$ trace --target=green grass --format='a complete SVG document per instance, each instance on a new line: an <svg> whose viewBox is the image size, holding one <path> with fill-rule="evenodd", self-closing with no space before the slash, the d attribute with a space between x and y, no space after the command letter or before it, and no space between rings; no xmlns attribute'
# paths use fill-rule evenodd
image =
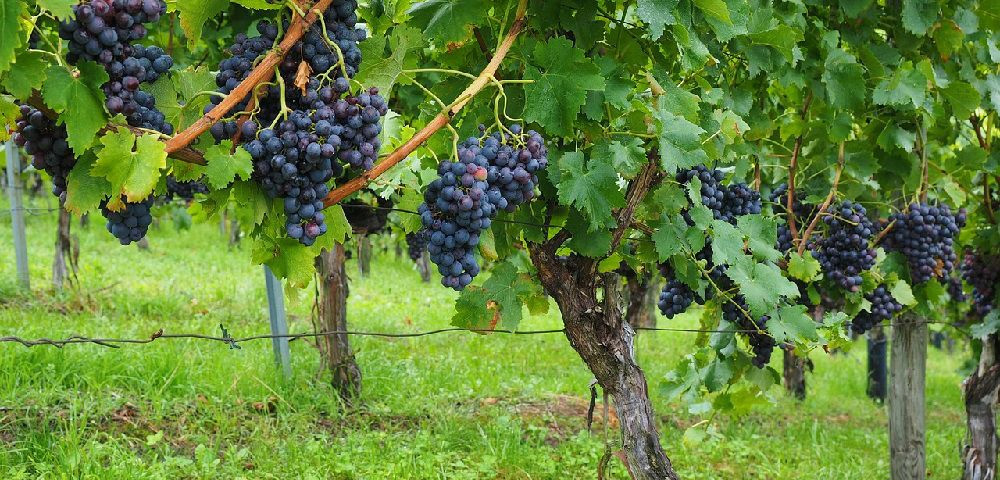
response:
<svg viewBox="0 0 1000 480"><path fill-rule="evenodd" d="M294 378L283 382L274 370L269 341L251 342L238 351L216 343L174 340L114 349L91 345L25 348L14 343L0 345L0 478L592 478L605 447L602 424L587 434L584 419L591 375L561 335L527 336L456 334L397 340L352 338L364 376L363 407L346 411L317 371L317 352L305 341L292 342ZM268 332L262 268L250 264L248 249L230 249L214 224L178 233L167 224L150 232L151 251L117 246L96 217L88 229L73 228L80 239L80 293L52 293L50 274L55 229L54 215L31 216L28 221L33 293L17 294L9 216L0 212L0 336L59 337L70 334L145 337L158 330L217 334L221 322L237 337ZM809 376L809 398L799 404L774 388L775 401L740 417L715 417L719 437L696 445L684 445L684 428L704 419L659 394L657 386L695 342L692 333L642 333L636 349L649 379L664 446L683 479L833 479L888 478L887 419L885 409L864 397L864 344L843 355L812 354L817 370ZM397 262L391 252L377 255L370 278L360 278L352 261L349 321L354 329L409 332L449 326L455 293L438 286L423 284L407 258ZM960 349L950 355L932 349L927 368L927 449L929 478L958 478L960 469L957 447L965 432L957 372L964 354ZM311 290L286 298L292 332L310 330ZM553 307L548 315L525 317L524 330L559 327L558 312ZM620 464L612 464L612 477L628 478ZM772 365L780 370L780 354Z"/></svg>

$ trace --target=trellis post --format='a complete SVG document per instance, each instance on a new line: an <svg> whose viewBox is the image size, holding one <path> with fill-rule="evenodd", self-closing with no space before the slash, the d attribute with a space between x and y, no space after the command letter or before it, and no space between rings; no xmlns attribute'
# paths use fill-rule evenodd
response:
<svg viewBox="0 0 1000 480"><path fill-rule="evenodd" d="M265 264L264 270L271 331L272 335L280 336L288 334L282 286L280 281ZM289 338L272 338L272 344L276 363L280 366L283 374L286 379L291 377Z"/></svg>
<svg viewBox="0 0 1000 480"><path fill-rule="evenodd" d="M12 220L13 236L18 283L23 290L30 290L30 281L26 242L24 210L22 196L23 187L20 181L20 158L18 148L12 140L5 144L6 166L10 204L10 211Z"/></svg>

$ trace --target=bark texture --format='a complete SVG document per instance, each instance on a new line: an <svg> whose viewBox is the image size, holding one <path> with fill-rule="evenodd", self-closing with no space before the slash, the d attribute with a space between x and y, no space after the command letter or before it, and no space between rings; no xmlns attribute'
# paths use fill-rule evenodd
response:
<svg viewBox="0 0 1000 480"><path fill-rule="evenodd" d="M806 365L807 359L797 356L792 348L782 348L783 354L783 371L784 383L786 391L798 399L803 401L806 397Z"/></svg>
<svg viewBox="0 0 1000 480"><path fill-rule="evenodd" d="M891 480L924 480L926 476L925 451L925 390L926 362L928 342L928 328L925 320L912 313L907 313L899 317L892 329L889 396L889 424L891 475Z"/></svg>
<svg viewBox="0 0 1000 480"><path fill-rule="evenodd" d="M331 252L324 250L316 260L320 282L318 298L318 316L317 329L322 332L347 331L347 309L348 281L345 265L346 256L343 245L338 243ZM349 336L345 334L318 337L317 341L321 354L321 365L331 373L331 383L343 400L348 404L352 404L360 394L362 385L362 374L349 343Z"/></svg>
<svg viewBox="0 0 1000 480"><path fill-rule="evenodd" d="M78 254L78 250L74 251L73 242L71 235L71 225L72 221L71 214L61 207L59 211L58 223L52 271L53 287L57 290L61 290L64 286L66 282L74 283L76 278Z"/></svg>
<svg viewBox="0 0 1000 480"><path fill-rule="evenodd" d="M420 258L417 261L417 266L423 283L430 283L432 278L431 271L430 253L425 249L422 253Z"/></svg>
<svg viewBox="0 0 1000 480"><path fill-rule="evenodd" d="M647 274L629 277L627 282L628 304L626 311L627 322L634 328L649 328L657 326L655 312L659 292L652 276Z"/></svg>
<svg viewBox="0 0 1000 480"><path fill-rule="evenodd" d="M962 383L967 415L967 444L962 448L963 480L996 480L998 446L997 441L995 407L1000 386L1000 366L997 362L998 344L997 334L991 334L984 340L977 370Z"/></svg>
<svg viewBox="0 0 1000 480"><path fill-rule="evenodd" d="M661 445L644 373L635 360L633 347L634 331L626 321L622 311L618 276L613 274L597 275L592 261L575 256L563 260L554 254L561 242L555 239L531 249L531 259L538 272L542 285L559 306L570 343L590 369L605 392L611 396L620 421L627 467L635 479L679 479Z"/></svg>

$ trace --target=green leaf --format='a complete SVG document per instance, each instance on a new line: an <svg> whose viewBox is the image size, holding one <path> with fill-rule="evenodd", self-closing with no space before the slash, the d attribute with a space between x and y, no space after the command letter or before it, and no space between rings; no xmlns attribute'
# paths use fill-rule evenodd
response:
<svg viewBox="0 0 1000 480"><path fill-rule="evenodd" d="M744 255L733 262L727 270L726 275L738 285L755 317L766 315L777 306L782 298L796 298L799 294L798 289L795 284L783 277L780 270L773 264L756 263L748 256Z"/></svg>
<svg viewBox="0 0 1000 480"><path fill-rule="evenodd" d="M100 88L110 78L104 69L94 62L86 61L79 64L79 76L75 76L64 67L57 65L50 66L43 88L43 98L48 106L61 112L60 121L66 125L68 136L68 143L78 155L91 146L98 133L107 123L104 108L104 95Z"/></svg>
<svg viewBox="0 0 1000 480"><path fill-rule="evenodd" d="M953 81L946 87L941 89L941 93L951 105L953 113L957 119L967 119L979 106L981 97L978 91L970 84L966 82L957 81Z"/></svg>
<svg viewBox="0 0 1000 480"><path fill-rule="evenodd" d="M708 17L712 18L729 25L733 25L728 7L723 0L693 0L692 3L697 7Z"/></svg>
<svg viewBox="0 0 1000 480"><path fill-rule="evenodd" d="M5 72L11 65L15 58L15 52L21 47L23 40L19 18L22 14L26 14L26 5L24 1L20 0L0 0L0 73Z"/></svg>
<svg viewBox="0 0 1000 480"><path fill-rule="evenodd" d="M459 41L471 36L471 27L486 21L490 10L491 2L487 0L427 0L416 4L409 12L415 24L423 26L425 36L442 46L447 43Z"/></svg>
<svg viewBox="0 0 1000 480"><path fill-rule="evenodd" d="M752 44L771 47L778 51L785 59L789 63L794 63L793 50L796 44L804 40L804 36L802 30L783 24L773 29L747 35Z"/></svg>
<svg viewBox="0 0 1000 480"><path fill-rule="evenodd" d="M943 20L935 30L933 35L937 49L942 59L947 59L960 48L966 35L954 20Z"/></svg>
<svg viewBox="0 0 1000 480"><path fill-rule="evenodd" d="M782 306L774 316L770 318L766 325L767 329L778 344L789 342L814 341L819 340L816 323L806 312L806 306L802 305Z"/></svg>
<svg viewBox="0 0 1000 480"><path fill-rule="evenodd" d="M993 334L1000 330L1000 309L993 309L983 320L982 322L974 325L970 328L970 332L973 337L984 340L991 334Z"/></svg>
<svg viewBox="0 0 1000 480"><path fill-rule="evenodd" d="M696 95L679 87L672 82L661 82L661 85L664 90L664 94L660 96L659 103L660 108L676 115L678 115L690 122L695 123L699 121L699 106L700 98Z"/></svg>
<svg viewBox="0 0 1000 480"><path fill-rule="evenodd" d="M33 91L41 88L45 81L48 62L43 53L34 51L22 51L17 57L12 68L2 76L2 86L9 92L19 99L26 99L30 97Z"/></svg>
<svg viewBox="0 0 1000 480"><path fill-rule="evenodd" d="M744 255L743 251L744 247L743 237L737 229L726 221L720 220L714 220L712 223L712 242L713 262L717 265L725 265L737 260Z"/></svg>
<svg viewBox="0 0 1000 480"><path fill-rule="evenodd" d="M699 164L705 163L708 159L706 152L701 147L701 134L706 132L699 126L682 117L661 108L656 113L656 128L660 140L659 145L661 161L664 170L669 174L673 174L679 169L689 168Z"/></svg>
<svg viewBox="0 0 1000 480"><path fill-rule="evenodd" d="M328 227L328 232L323 236L329 236L333 242L339 243L343 243L352 236L353 232L352 228L341 205L337 204L325 209L324 213Z"/></svg>
<svg viewBox="0 0 1000 480"><path fill-rule="evenodd" d="M913 67L912 63L906 62L894 71L892 77L884 80L878 84L873 93L873 101L879 105L903 105L910 104L917 108L923 104L928 81L926 77Z"/></svg>
<svg viewBox="0 0 1000 480"><path fill-rule="evenodd" d="M843 0L839 2L840 7L849 18L856 18L863 12L869 8L874 2L874 0Z"/></svg>
<svg viewBox="0 0 1000 480"><path fill-rule="evenodd" d="M624 179L631 179L635 177L646 162L647 158L642 141L638 138L630 137L622 141L616 140L609 142L605 140L595 145L590 156L602 162L610 164Z"/></svg>
<svg viewBox="0 0 1000 480"><path fill-rule="evenodd" d="M456 303L456 313L452 319L452 324L461 328L476 329L492 329L498 327L507 330L515 330L522 319L522 308L526 300L535 294L534 283L527 274L519 274L516 266L509 261L498 265L493 269L490 278L485 281L482 287L471 285L464 290Z"/></svg>
<svg viewBox="0 0 1000 480"><path fill-rule="evenodd" d="M1000 0L979 0L976 12L979 18L981 28L987 30L996 31L1000 30Z"/></svg>
<svg viewBox="0 0 1000 480"><path fill-rule="evenodd" d="M90 171L92 175L105 177L110 183L112 192L122 192L129 202L139 202L150 195L159 179L159 171L166 167L166 159L165 144L153 136L147 135L137 138L126 128L104 134L100 141L103 147L97 154L97 160ZM116 204L121 201L114 194L109 204Z"/></svg>
<svg viewBox="0 0 1000 480"><path fill-rule="evenodd" d="M235 180L237 176L244 180L249 180L253 170L253 163L248 151L238 147L231 155L233 145L231 140L225 140L204 150L207 163L205 174L209 184L216 189L226 188Z"/></svg>
<svg viewBox="0 0 1000 480"><path fill-rule="evenodd" d="M20 116L20 110L18 106L10 96L0 94L0 125L14 125ZM0 128L0 142L6 142L10 137L10 132L5 128Z"/></svg>
<svg viewBox="0 0 1000 480"><path fill-rule="evenodd" d="M821 269L821 265L813 256L811 251L806 250L804 254L800 255L796 252L789 253L788 274L794 278L806 282L811 282L818 278Z"/></svg>
<svg viewBox="0 0 1000 480"><path fill-rule="evenodd" d="M628 97L635 85L631 80L626 69L612 57L606 56L596 57L595 62L601 71L601 75L605 78L605 87L603 95L607 102L616 107L624 110L629 108ZM591 91L590 94L601 95L596 91Z"/></svg>
<svg viewBox="0 0 1000 480"><path fill-rule="evenodd" d="M687 244L686 233L688 227L684 219L679 215L674 215L670 216L663 216L661 220L650 226L655 229L651 237L660 261L665 261L672 256L681 252L683 247Z"/></svg>
<svg viewBox="0 0 1000 480"><path fill-rule="evenodd" d="M526 67L525 78L534 82L525 86L525 102L524 117L529 122L535 122L543 126L550 135L567 135L572 132L577 115L586 101L587 91L602 91L605 87L605 81L598 66L568 40L562 37L553 37L548 42L536 44L531 59L531 64Z"/></svg>
<svg viewBox="0 0 1000 480"><path fill-rule="evenodd" d="M75 0L36 0L37 4L43 8L53 13L57 18L62 20L69 19L72 15L72 6L76 5L79 1Z"/></svg>
<svg viewBox="0 0 1000 480"><path fill-rule="evenodd" d="M360 44L363 61L355 80L368 87L377 87L383 95L388 95L405 66L410 53L422 47L424 43L420 31L413 27L401 26L393 29L392 35L387 38L379 37L370 37ZM385 55L387 43L389 55Z"/></svg>
<svg viewBox="0 0 1000 480"><path fill-rule="evenodd" d="M782 253L778 251L775 247L777 243L777 220L772 217L766 217L761 214L752 214L738 217L737 222L737 226L742 233L747 239L748 245L754 256L762 260L766 260L777 261L783 257Z"/></svg>
<svg viewBox="0 0 1000 480"><path fill-rule="evenodd" d="M862 107L867 95L867 88L864 76L864 68L856 61L855 57L837 48L826 59L822 80L825 85L830 103L833 107L848 110L854 110Z"/></svg>
<svg viewBox="0 0 1000 480"><path fill-rule="evenodd" d="M907 306L912 306L918 303L909 284L901 279L899 279L894 282L889 290L890 295L901 304Z"/></svg>
<svg viewBox="0 0 1000 480"><path fill-rule="evenodd" d="M151 85L142 88L155 97L157 107L174 126L176 131L180 131L189 126L204 115L204 106L209 105L211 98L207 95L199 95L199 92L213 91L217 88L215 84L215 75L206 67L195 68L189 67L182 70L172 70L170 76L161 76L159 80Z"/></svg>
<svg viewBox="0 0 1000 480"><path fill-rule="evenodd" d="M202 39L202 32L206 22L217 15L227 10L229 6L229 0L177 0L176 5L177 9L180 14L180 23L187 39L190 48L194 48L198 41Z"/></svg>
<svg viewBox="0 0 1000 480"><path fill-rule="evenodd" d="M252 10L280 10L286 7L281 3L272 3L267 0L232 0L232 3L235 3Z"/></svg>
<svg viewBox="0 0 1000 480"><path fill-rule="evenodd" d="M615 224L611 209L623 206L625 201L624 195L617 185L617 174L610 164L592 157L590 161L586 161L582 152L570 152L561 156L558 162L560 180L557 186L559 199L563 204L575 206L585 214L593 231L603 227L613 227Z"/></svg>
<svg viewBox="0 0 1000 480"><path fill-rule="evenodd" d="M666 25L672 25L677 21L672 12L678 4L680 0L639 0L637 5L636 14L647 26L653 40L658 40L662 35Z"/></svg>
<svg viewBox="0 0 1000 480"><path fill-rule="evenodd" d="M290 286L298 288L305 288L312 281L315 271L315 258L318 252L313 249L305 247L296 240L289 238L283 238L276 240L263 238L254 244L254 250L251 256L255 262L267 265L277 277L286 279Z"/></svg>
<svg viewBox="0 0 1000 480"><path fill-rule="evenodd" d="M937 0L903 0L902 19L903 28L912 33L920 36L925 35L927 31L936 21L938 17L938 9Z"/></svg>
<svg viewBox="0 0 1000 480"><path fill-rule="evenodd" d="M67 176L67 195L64 207L67 211L79 215L97 209L102 201L111 193L111 185L105 178L91 174L96 157L91 154L78 156L77 163Z"/></svg>

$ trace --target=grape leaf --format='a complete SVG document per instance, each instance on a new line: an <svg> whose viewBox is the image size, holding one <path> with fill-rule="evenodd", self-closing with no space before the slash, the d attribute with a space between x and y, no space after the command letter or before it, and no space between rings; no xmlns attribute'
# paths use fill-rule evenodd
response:
<svg viewBox="0 0 1000 480"><path fill-rule="evenodd" d="M674 24L677 21L672 12L679 2L679 0L639 0L636 11L637 16L646 24L653 40L657 40L662 36L665 26Z"/></svg>
<svg viewBox="0 0 1000 480"><path fill-rule="evenodd" d="M913 67L912 63L906 62L894 71L892 77L882 80L875 89L873 93L873 101L879 105L902 105L911 104L915 107L921 106L924 102L927 83L926 77Z"/></svg>
<svg viewBox="0 0 1000 480"><path fill-rule="evenodd" d="M392 35L386 38L380 37L370 37L360 44L363 62L355 80L366 86L377 87L384 95L388 95L405 66L409 55L412 51L424 47L420 31L411 27L402 26L393 29ZM385 56L387 42L389 55Z"/></svg>
<svg viewBox="0 0 1000 480"><path fill-rule="evenodd" d="M709 159L702 147L700 135L706 132L699 126L682 117L668 111L661 107L656 113L656 129L661 142L659 146L662 168L669 174L673 174L679 169L687 168L704 163Z"/></svg>
<svg viewBox="0 0 1000 480"><path fill-rule="evenodd" d="M463 328L474 329L492 329L498 327L507 330L515 330L523 317L522 307L527 299L535 295L535 284L527 274L519 273L517 268L512 262L505 262L494 267L490 277L484 282L482 287L472 285L463 290L456 303L456 312L452 319L452 325Z"/></svg>
<svg viewBox="0 0 1000 480"><path fill-rule="evenodd" d="M701 10L706 16L717 20L726 24L732 25L732 21L730 17L730 13L727 4L722 0L693 0L693 4Z"/></svg>
<svg viewBox="0 0 1000 480"><path fill-rule="evenodd" d="M50 66L43 88L43 97L48 106L61 112L60 121L66 125L69 144L76 153L81 153L91 146L98 133L107 123L104 108L104 94L99 87L110 79L104 69L94 62L86 61L79 64L79 77L75 76L64 67L57 65Z"/></svg>
<svg viewBox="0 0 1000 480"><path fill-rule="evenodd" d="M1000 309L994 309L982 319L983 321L974 325L970 329L970 334L976 338L985 340L988 335L995 333L1000 330Z"/></svg>
<svg viewBox="0 0 1000 480"><path fill-rule="evenodd" d="M950 19L942 21L935 30L933 35L937 49L942 59L947 60L955 52L960 48L966 35L955 21Z"/></svg>
<svg viewBox="0 0 1000 480"><path fill-rule="evenodd" d="M735 260L726 271L726 275L738 285L748 305L756 317L766 315L777 306L782 298L796 298L799 294L798 289L795 284L782 276L781 272L774 264L756 263L748 255L743 255Z"/></svg>
<svg viewBox="0 0 1000 480"><path fill-rule="evenodd" d="M747 36L753 45L765 46L770 47L776 50L790 63L794 62L793 50L796 44L804 40L804 36L801 30L782 24L775 28L765 31L748 34Z"/></svg>
<svg viewBox="0 0 1000 480"><path fill-rule="evenodd" d="M286 6L281 3L272 3L266 0L231 0L232 2L252 10L280 10Z"/></svg>
<svg viewBox="0 0 1000 480"><path fill-rule="evenodd" d="M241 148L236 149L235 153L231 154L232 146L232 140L223 140L223 141L206 149L205 156L207 163L205 174L209 184L216 189L225 188L234 181L237 176L248 181L253 171L253 162L248 152Z"/></svg>
<svg viewBox="0 0 1000 480"><path fill-rule="evenodd" d="M77 163L67 176L67 195L64 207L67 211L79 215L97 208L102 200L111 193L111 185L105 178L91 174L96 157L89 153L78 157Z"/></svg>
<svg viewBox="0 0 1000 480"><path fill-rule="evenodd" d="M43 53L32 51L22 51L17 57L14 63L14 67L2 75L2 86L9 92L19 99L26 99L30 97L33 91L41 88L45 81L48 62Z"/></svg>
<svg viewBox="0 0 1000 480"><path fill-rule="evenodd" d="M338 204L330 207L324 210L324 214L326 218L326 223L328 230L324 236L329 236L334 242L343 243L353 235L353 231L347 218L342 206Z"/></svg>
<svg viewBox="0 0 1000 480"><path fill-rule="evenodd" d="M587 162L582 152L568 152L560 157L558 163L560 174L560 180L557 186L559 199L563 204L575 206L585 213L592 231L604 227L613 227L615 223L611 209L623 206L625 201L624 195L616 184L618 177L611 165L593 157Z"/></svg>
<svg viewBox="0 0 1000 480"><path fill-rule="evenodd" d="M202 37L202 31L206 22L220 13L227 10L229 6L229 0L177 0L176 5L177 9L180 14L180 23L187 39L190 48L194 48Z"/></svg>
<svg viewBox="0 0 1000 480"><path fill-rule="evenodd" d="M979 18L981 28L988 30L995 31L1000 30L1000 0L979 0L976 12Z"/></svg>
<svg viewBox="0 0 1000 480"><path fill-rule="evenodd" d="M601 71L601 75L605 78L605 88L603 93L596 91L590 91L589 94L602 96L612 105L621 109L627 109L629 105L628 96L635 85L628 76L627 70L618 62L614 58L606 56L596 57L595 62Z"/></svg>
<svg viewBox="0 0 1000 480"><path fill-rule="evenodd" d="M824 70L821 81L825 84L830 103L833 107L848 110L858 109L863 106L867 93L867 88L864 77L864 68L857 62L855 57L839 49L834 49L828 56L825 62Z"/></svg>
<svg viewBox="0 0 1000 480"><path fill-rule="evenodd" d="M722 220L714 220L712 223L712 244L713 262L717 265L724 265L729 264L743 256L744 243L743 238L739 231L733 226L727 222Z"/></svg>
<svg viewBox="0 0 1000 480"><path fill-rule="evenodd" d="M689 251L698 251L703 247L704 241L703 236L699 245L694 245L691 240L691 232L701 234L701 230L694 228L689 228L682 215L663 215L660 220L652 223L651 227L655 230L651 237L657 254L660 261L665 261L672 256L682 252L685 248Z"/></svg>
<svg viewBox="0 0 1000 480"><path fill-rule="evenodd" d="M770 334L779 345L787 342L810 341L815 341L819 339L815 321L807 314L805 305L791 305L781 307L767 322L766 327Z"/></svg>
<svg viewBox="0 0 1000 480"><path fill-rule="evenodd" d="M906 0L903 2L902 17L902 22L904 29L917 35L924 35L931 26L933 26L938 17L938 9L937 0Z"/></svg>
<svg viewBox="0 0 1000 480"><path fill-rule="evenodd" d="M255 262L267 265L277 277L286 279L289 285L298 288L304 288L312 281L315 271L314 260L318 252L311 248L306 248L296 240L289 238L281 238L277 240L263 237L254 244L252 257Z"/></svg>
<svg viewBox="0 0 1000 480"><path fill-rule="evenodd" d="M609 164L625 179L631 179L635 177L647 160L646 154L641 139L630 137L622 141L616 140L609 142L605 140L595 145L592 151L592 157Z"/></svg>
<svg viewBox="0 0 1000 480"><path fill-rule="evenodd" d="M101 136L100 142L104 147L97 153L97 159L90 171L90 175L101 176L111 183L111 192L122 192L129 202L138 202L149 196L159 179L159 171L166 167L166 158L165 145L154 136L145 135L137 138L128 129L119 129ZM120 205L120 200L114 194L108 205Z"/></svg>
<svg viewBox="0 0 1000 480"><path fill-rule="evenodd" d="M699 121L699 106L700 98L696 95L679 87L672 82L660 82L665 93L659 97L659 107L669 112L682 117L690 122L695 123Z"/></svg>
<svg viewBox="0 0 1000 480"><path fill-rule="evenodd" d="M951 105L955 117L961 119L967 119L979 106L981 97L977 90L969 83L958 81L953 81L946 87L940 90L942 94L948 101Z"/></svg>
<svg viewBox="0 0 1000 480"><path fill-rule="evenodd" d="M20 110L12 97L0 94L0 125L14 125L20 115ZM10 137L10 133L7 128L0 128L0 141L7 141Z"/></svg>
<svg viewBox="0 0 1000 480"><path fill-rule="evenodd" d="M892 297L901 304L907 306L912 306L918 303L909 284L902 280L896 280L890 289L889 292Z"/></svg>
<svg viewBox="0 0 1000 480"><path fill-rule="evenodd" d="M605 79L601 76L599 67L580 50L564 37L555 37L546 42L536 44L531 59L531 64L525 68L525 78L534 82L524 86L525 96L524 118L529 122L535 122L543 126L549 135L566 135L573 131L573 124L581 108L586 103L587 91L603 91L605 87Z"/></svg>
<svg viewBox="0 0 1000 480"><path fill-rule="evenodd" d="M15 58L15 53L20 47L23 41L23 37L20 30L22 26L18 18L23 14L25 14L26 6L25 2L20 0L0 0L0 73L5 72L11 65Z"/></svg>
<svg viewBox="0 0 1000 480"><path fill-rule="evenodd" d="M43 8L53 13L57 18L62 20L69 19L72 15L72 6L76 5L79 1L75 0L36 0L37 4Z"/></svg>
<svg viewBox="0 0 1000 480"><path fill-rule="evenodd" d="M777 243L777 220L772 217L767 217L761 214L752 214L738 217L737 222L737 226L747 239L748 245L754 256L762 260L777 261L784 256L774 247Z"/></svg>
<svg viewBox="0 0 1000 480"><path fill-rule="evenodd" d="M806 250L804 254L800 255L796 252L791 252L789 255L788 267L787 271L792 277L805 282L811 282L818 277L821 270L821 266L818 261L814 258L811 251Z"/></svg>
<svg viewBox="0 0 1000 480"><path fill-rule="evenodd" d="M409 12L415 24L423 26L424 34L429 38L441 45L466 39L471 35L471 27L485 21L489 12L492 2L485 0L426 0L414 5Z"/></svg>

